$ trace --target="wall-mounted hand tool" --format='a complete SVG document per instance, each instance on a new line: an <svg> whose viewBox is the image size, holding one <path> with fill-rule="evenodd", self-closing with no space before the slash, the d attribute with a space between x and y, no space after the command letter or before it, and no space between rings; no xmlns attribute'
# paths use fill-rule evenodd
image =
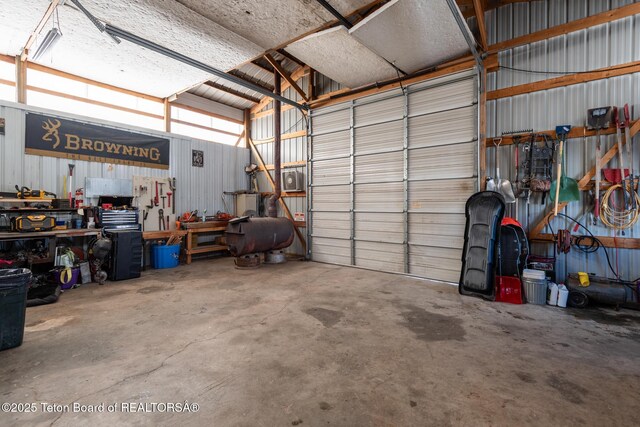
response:
<svg viewBox="0 0 640 427"><path fill-rule="evenodd" d="M601 169L601 130L609 127L612 114L612 106L602 107L587 110L587 116L588 128L592 129L596 129L597 133L596 149L595 170L596 175L594 209L594 225L596 225L599 219L600 213L600 195Z"/></svg>
<svg viewBox="0 0 640 427"><path fill-rule="evenodd" d="M158 181L155 181L155 185L156 189L155 194L154 205L157 206L159 205L158 188Z"/></svg>
<svg viewBox="0 0 640 427"><path fill-rule="evenodd" d="M160 209L159 210L159 230L163 230L167 228L164 227L165 218L164 220L164 212L162 208Z"/></svg>

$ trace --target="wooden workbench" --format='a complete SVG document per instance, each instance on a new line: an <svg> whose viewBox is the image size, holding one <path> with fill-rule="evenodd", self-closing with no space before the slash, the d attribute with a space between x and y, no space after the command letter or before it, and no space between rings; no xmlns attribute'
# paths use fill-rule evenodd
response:
<svg viewBox="0 0 640 427"><path fill-rule="evenodd" d="M101 230L97 229L69 229L65 230L54 230L38 232L0 232L0 241L15 241L37 239L44 239L48 240L48 250L49 256L46 258L42 258L34 259L30 261L33 264L39 264L53 262L55 258L55 252L58 238L68 238L97 236L101 234Z"/></svg>
<svg viewBox="0 0 640 427"><path fill-rule="evenodd" d="M192 260L192 255L197 254L223 251L227 251L228 247L224 245L207 244L199 247L193 248L193 238L201 234L207 234L220 233L226 231L226 226L203 226L201 225L196 228L191 228L185 231L187 232L186 247L185 251L186 257L186 263L190 264ZM206 224L205 222L200 224Z"/></svg>
<svg viewBox="0 0 640 427"><path fill-rule="evenodd" d="M101 234L101 230L97 229L69 229L65 230L55 230L36 232L0 232L0 240L19 240L48 237L77 237L96 236Z"/></svg>

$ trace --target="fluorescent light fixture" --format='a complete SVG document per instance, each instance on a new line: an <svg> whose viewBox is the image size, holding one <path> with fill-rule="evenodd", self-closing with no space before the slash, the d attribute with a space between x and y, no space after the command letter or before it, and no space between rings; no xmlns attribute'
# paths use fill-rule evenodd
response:
<svg viewBox="0 0 640 427"><path fill-rule="evenodd" d="M32 60L37 60L53 48L60 38L61 38L62 34L58 28L54 27L50 29L42 41L38 46L33 56L32 55Z"/></svg>

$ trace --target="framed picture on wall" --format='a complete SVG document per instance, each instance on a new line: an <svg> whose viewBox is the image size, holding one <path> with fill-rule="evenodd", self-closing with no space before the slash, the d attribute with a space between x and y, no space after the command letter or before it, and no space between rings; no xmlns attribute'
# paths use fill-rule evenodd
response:
<svg viewBox="0 0 640 427"><path fill-rule="evenodd" d="M203 167L204 165L204 152L200 150L192 150L192 166L195 167Z"/></svg>

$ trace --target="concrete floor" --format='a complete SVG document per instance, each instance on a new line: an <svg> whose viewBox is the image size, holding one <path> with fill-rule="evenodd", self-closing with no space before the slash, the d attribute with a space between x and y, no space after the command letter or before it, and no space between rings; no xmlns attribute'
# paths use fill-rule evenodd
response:
<svg viewBox="0 0 640 427"><path fill-rule="evenodd" d="M1 425L121 425L309 426L462 425L640 425L640 313L632 311L595 310L583 311L529 305L515 306L459 296L455 287L400 276L313 263L295 262L248 271L234 270L231 258L197 262L171 270L146 272L141 280L86 286L65 293L57 304L28 308L25 340L20 348L0 352L0 393L2 402L45 402L60 404L119 404L116 413L44 413L39 403L34 414L0 413ZM123 413L120 404L182 402L198 403L198 413Z"/></svg>

